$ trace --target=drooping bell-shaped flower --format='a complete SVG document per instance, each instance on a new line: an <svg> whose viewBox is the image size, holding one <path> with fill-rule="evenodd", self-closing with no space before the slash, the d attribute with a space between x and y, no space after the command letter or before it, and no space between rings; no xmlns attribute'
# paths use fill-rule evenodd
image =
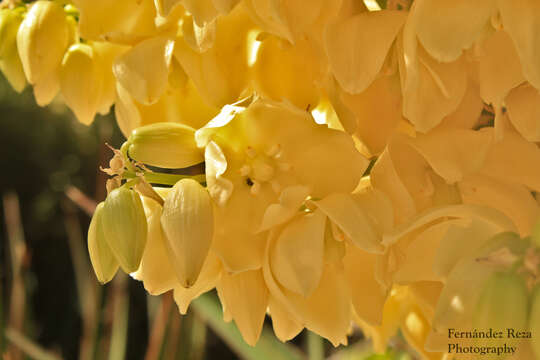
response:
<svg viewBox="0 0 540 360"><path fill-rule="evenodd" d="M187 288L196 283L210 248L214 233L214 220L210 195L199 183L191 179L181 179L166 196L161 217L161 223L165 236L171 262L181 285Z"/></svg>

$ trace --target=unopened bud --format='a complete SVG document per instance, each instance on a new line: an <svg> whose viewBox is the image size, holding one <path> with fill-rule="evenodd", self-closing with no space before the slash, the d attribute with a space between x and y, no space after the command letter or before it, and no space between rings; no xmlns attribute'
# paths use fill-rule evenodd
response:
<svg viewBox="0 0 540 360"><path fill-rule="evenodd" d="M117 272L119 265L108 244L107 243L103 229L102 219L104 203L102 201L96 208L91 221L88 232L88 248L91 262L98 281L103 284L109 282Z"/></svg>
<svg viewBox="0 0 540 360"><path fill-rule="evenodd" d="M527 330L528 326L528 290L524 278L517 274L506 272L495 272L487 281L482 291L477 304L476 311L473 316L473 327L481 331L489 331L489 329L506 332L509 329L522 332ZM505 337L501 339L481 339L482 346L503 346L505 343L510 346L518 341Z"/></svg>
<svg viewBox="0 0 540 360"><path fill-rule="evenodd" d="M142 202L137 192L121 187L112 191L105 200L102 217L102 221L107 242L123 270L127 273L132 273L138 269L145 248L147 236L147 223Z"/></svg>
<svg viewBox="0 0 540 360"><path fill-rule="evenodd" d="M21 92L26 85L26 80L21 62L19 56L17 48L17 34L19 27L23 20L23 14L21 8L18 8L13 10L5 9L0 10L0 69L16 92Z"/></svg>
<svg viewBox="0 0 540 360"><path fill-rule="evenodd" d="M138 128L133 131L128 141L129 145L128 152L130 157L137 161L153 166L168 168L185 168L203 162L204 158L202 150L197 147L194 136L195 130L192 128L182 124L165 122L163 123L156 123Z"/></svg>
<svg viewBox="0 0 540 360"><path fill-rule="evenodd" d="M211 199L206 189L197 182L191 179L182 179L174 186L165 199L161 220L161 224L166 237L166 243L169 250L170 259L181 285L186 288L192 286L198 278L209 251L213 235L213 215Z"/></svg>

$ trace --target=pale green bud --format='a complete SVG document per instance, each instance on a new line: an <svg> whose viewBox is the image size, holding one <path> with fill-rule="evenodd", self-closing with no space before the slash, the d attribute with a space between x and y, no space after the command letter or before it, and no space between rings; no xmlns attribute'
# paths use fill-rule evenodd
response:
<svg viewBox="0 0 540 360"><path fill-rule="evenodd" d="M96 208L91 221L88 232L88 248L91 262L98 281L103 284L109 282L115 275L118 269L119 265L106 240L103 228L102 219L104 203L102 201Z"/></svg>
<svg viewBox="0 0 540 360"><path fill-rule="evenodd" d="M166 237L166 242L169 252L170 259L182 287L191 287L198 278L210 248L213 236L214 223L211 199L206 189L197 182L191 179L183 179L176 183L165 199L161 221L162 228Z"/></svg>
<svg viewBox="0 0 540 360"><path fill-rule="evenodd" d="M534 289L532 293L531 302L531 311L529 321L530 326L530 330L532 334L531 342L531 346L536 356L536 358L540 358L540 285L537 285Z"/></svg>
<svg viewBox="0 0 540 360"><path fill-rule="evenodd" d="M194 136L195 130L188 126L176 123L164 122L140 127L134 130L128 140L129 145L128 152L130 157L137 161L153 166L168 168L185 168L203 162L204 158L202 150L197 147Z"/></svg>
<svg viewBox="0 0 540 360"><path fill-rule="evenodd" d="M506 272L496 272L486 281L477 304L476 311L473 315L473 328L483 331L489 331L489 329L503 332L504 337L500 339L480 339L479 342L482 346L501 346L506 343L509 346L515 345L519 339L507 338L507 332L509 328L516 332L525 332L528 328L528 290L524 278L517 274ZM496 358L502 358L505 356L495 357Z"/></svg>
<svg viewBox="0 0 540 360"><path fill-rule="evenodd" d="M23 20L23 11L21 7L14 10L4 9L0 10L0 69L16 92L21 92L26 85L26 79L17 48L17 34L19 27Z"/></svg>
<svg viewBox="0 0 540 360"><path fill-rule="evenodd" d="M123 186L112 191L105 200L102 217L104 232L107 242L123 270L127 273L132 273L138 269L145 248L147 237L147 222L142 202L138 193Z"/></svg>

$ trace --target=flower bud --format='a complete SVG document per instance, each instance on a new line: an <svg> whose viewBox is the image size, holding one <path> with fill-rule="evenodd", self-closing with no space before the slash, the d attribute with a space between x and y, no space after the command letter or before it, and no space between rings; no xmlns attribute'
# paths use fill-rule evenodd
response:
<svg viewBox="0 0 540 360"><path fill-rule="evenodd" d="M130 157L137 161L153 166L168 168L184 168L204 161L202 150L197 147L194 136L195 130L188 126L176 123L168 123L158 123L152 124L135 129L132 133L128 141L129 145L128 152Z"/></svg>
<svg viewBox="0 0 540 360"><path fill-rule="evenodd" d="M96 60L96 53L90 45L78 43L71 46L66 53L63 59L60 71L60 83L61 91L66 103L72 110L81 123L88 125L92 122L100 104L102 90L103 80L102 72Z"/></svg>
<svg viewBox="0 0 540 360"><path fill-rule="evenodd" d="M4 9L0 10L0 69L14 90L20 93L26 85L26 80L17 49L17 44L16 40L19 27L23 20L22 8L18 8L13 10Z"/></svg>
<svg viewBox="0 0 540 360"><path fill-rule="evenodd" d="M507 329L513 329L516 331L525 331L528 327L528 291L524 278L514 273L495 272L487 281L481 293L477 304L476 311L473 315L473 328L483 331L488 331L493 328L493 331L502 331L506 333ZM510 338L505 337L501 339L481 339L481 346L500 346L505 343L510 346L517 342L518 338L514 341Z"/></svg>
<svg viewBox="0 0 540 360"><path fill-rule="evenodd" d="M119 266L117 261L107 243L103 229L102 219L104 203L102 201L96 208L91 221L88 232L88 247L90 258L94 271L99 282L104 284L108 282L113 278L117 271Z"/></svg>
<svg viewBox="0 0 540 360"><path fill-rule="evenodd" d="M181 179L172 189L165 199L161 221L161 225L166 237L166 243L169 251L170 259L181 285L185 287L191 287L198 278L209 251L213 235L214 223L211 199L206 189L197 182L191 179Z"/></svg>
<svg viewBox="0 0 540 360"><path fill-rule="evenodd" d="M65 13L61 5L53 1L39 0L32 5L20 27L17 36L17 43L19 55L28 81L33 85L37 103L42 106L48 104L58 92L59 82L58 72L69 41L69 28Z"/></svg>
<svg viewBox="0 0 540 360"><path fill-rule="evenodd" d="M532 334L531 342L531 346L536 356L536 358L540 358L540 285L537 285L534 289L532 293L531 302L531 311L529 321L530 326L530 330Z"/></svg>
<svg viewBox="0 0 540 360"><path fill-rule="evenodd" d="M109 246L117 259L122 269L127 273L132 273L138 269L145 248L147 237L147 223L142 202L139 195L134 191L121 187L112 191L107 197L104 204L102 219L105 237Z"/></svg>

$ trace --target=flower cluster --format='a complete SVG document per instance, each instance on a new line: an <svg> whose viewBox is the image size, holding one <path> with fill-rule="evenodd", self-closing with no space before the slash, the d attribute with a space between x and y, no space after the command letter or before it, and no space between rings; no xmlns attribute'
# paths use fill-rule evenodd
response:
<svg viewBox="0 0 540 360"><path fill-rule="evenodd" d="M247 343L256 344L266 314L270 314L276 336L285 342L307 327L337 345L346 343L350 324L357 323L381 351L397 329L428 360L448 357L448 329L509 328L540 332L540 298L537 287L540 258L540 225L534 227L540 215L540 46L540 3L536 0L439 0L389 1L382 11L373 0L75 0L71 3L41 0L25 5L5 0L0 15L0 68L17 92L30 82L39 105L48 104L59 91L80 122L91 123L96 113L107 113L113 104L117 121L127 140L110 162L107 198L95 211L88 237L90 255L98 280L108 282L119 268L142 281L149 294L159 294L171 290L182 313L199 294L216 288L227 320L234 320ZM539 337L517 343L516 360L540 357ZM175 169L201 169L190 176Z"/></svg>

